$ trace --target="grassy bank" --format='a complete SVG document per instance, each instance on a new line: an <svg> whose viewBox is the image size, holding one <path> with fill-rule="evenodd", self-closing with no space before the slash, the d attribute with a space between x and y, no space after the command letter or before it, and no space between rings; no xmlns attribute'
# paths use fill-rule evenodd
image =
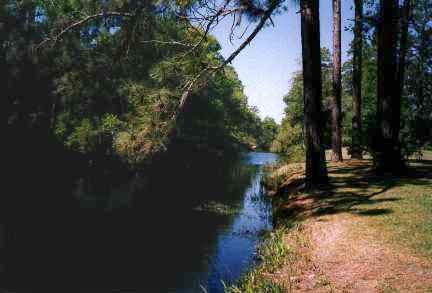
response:
<svg viewBox="0 0 432 293"><path fill-rule="evenodd" d="M230 293L276 292L285 292L292 287L293 278L289 278L285 280L277 277L285 275L288 267L291 275L296 275L296 270L295 263L306 257L301 252L303 246L307 245L307 240L303 238L302 232L302 226L298 223L292 222L283 224L277 227L272 231L263 236L263 239L257 250L257 257L258 265L242 276L238 282L234 285L225 286L225 292Z"/></svg>
<svg viewBox="0 0 432 293"><path fill-rule="evenodd" d="M385 239L391 243L408 246L416 252L432 256L432 160L424 159L420 161L410 161L408 174L402 177L378 176L373 175L371 161L341 164L328 163L331 186L320 194L304 194L300 192L293 192L296 181L301 181L303 168L297 164L285 165L276 169L266 177L266 184L275 196L274 200L277 204L274 211L281 218L277 220L297 220L318 217L325 214L348 213L365 217L369 225L380 232ZM297 206L295 210L288 207L294 208L290 201L295 202L299 197L308 198L314 201L313 206L309 206L310 210L303 210ZM432 152L426 152L426 158L432 158Z"/></svg>
<svg viewBox="0 0 432 293"><path fill-rule="evenodd" d="M294 285L296 280L296 276L300 272L299 263L308 261L308 256L304 253L305 247L309 247L309 242L302 231L303 227L301 223L294 218L285 218L274 221L275 225L272 231L266 232L257 248L256 256L257 264L253 269L243 275L236 284L224 285L226 293L232 293L274 292L283 292L290 291ZM293 170L293 166L280 169L280 164L266 166L265 171L265 175L262 182L266 187L267 195L271 196L277 193L273 190L283 183L282 178ZM292 277L284 279L278 276L284 276L288 273ZM274 196L272 200L278 200ZM274 210L272 214L278 214ZM275 173L279 176L276 179ZM296 167L300 167L299 163Z"/></svg>
<svg viewBox="0 0 432 293"><path fill-rule="evenodd" d="M432 169L432 152L425 152L421 161L410 161L407 175L402 177L376 176L372 169L372 163L368 160L347 160L342 163L328 163L330 186L314 193L303 192L304 164L285 164L269 167L263 182L272 197L275 228L264 240L258 251L259 264L251 271L243 276L237 285L225 288L227 292L308 292L312 290L349 291L358 286L364 286L362 290L378 292L410 292L417 290L432 290L432 283L429 275L432 271ZM339 261L340 267L333 265Z"/></svg>

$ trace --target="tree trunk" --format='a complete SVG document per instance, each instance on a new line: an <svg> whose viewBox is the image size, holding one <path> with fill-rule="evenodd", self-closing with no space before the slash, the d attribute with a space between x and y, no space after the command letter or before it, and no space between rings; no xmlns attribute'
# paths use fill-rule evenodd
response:
<svg viewBox="0 0 432 293"><path fill-rule="evenodd" d="M405 71L405 65L408 43L408 29L409 21L411 6L411 0L405 0L402 13L401 26L400 48L399 53L399 58L397 76L397 80L396 84L400 86L397 88L396 97L400 100L403 94ZM396 118L400 120L400 106L399 109L399 114Z"/></svg>
<svg viewBox="0 0 432 293"><path fill-rule="evenodd" d="M306 187L311 188L319 184L327 182L327 172L324 154L321 144L322 140L323 126L323 118L321 100L321 64L320 41L319 18L319 5L318 0L301 0L301 27L302 49L303 77L304 103L305 144L306 148Z"/></svg>
<svg viewBox="0 0 432 293"><path fill-rule="evenodd" d="M353 64L353 75L352 80L353 84L352 111L352 135L351 158L362 159L362 151L361 147L362 135L361 112L362 95L361 91L362 71L362 46L363 38L362 29L363 7L363 0L355 0L355 14L354 37Z"/></svg>
<svg viewBox="0 0 432 293"><path fill-rule="evenodd" d="M333 0L333 77L332 110L331 116L332 132L332 161L342 161L342 140L341 113L341 0Z"/></svg>
<svg viewBox="0 0 432 293"><path fill-rule="evenodd" d="M396 77L396 57L395 50L396 36L395 32L396 22L395 12L397 5L396 0L380 0L380 20L378 32L378 77L377 94L378 98L377 113L378 124L380 128L379 139L377 143L376 157L377 169L382 172L389 172L396 173L401 169L402 163L398 136L400 129L400 98L397 97L398 86L395 85Z"/></svg>
<svg viewBox="0 0 432 293"><path fill-rule="evenodd" d="M409 21L411 10L411 0L405 0L403 9L402 13L401 28L400 49L399 53L398 74L398 80L400 86L399 91L400 95L402 95L403 91L404 84L405 66L406 57L408 44L408 31Z"/></svg>
<svg viewBox="0 0 432 293"><path fill-rule="evenodd" d="M401 118L401 101L403 92L404 84L405 68L405 64L408 42L408 25L409 21L410 9L411 5L410 0L405 0L402 12L401 25L400 47L399 50L399 58L397 66L397 72L395 84L398 85L395 90L394 100L393 105L394 110L393 113L392 125L393 133L393 140L395 148L395 156L397 155L401 157L401 147L399 139L400 128ZM403 167L401 159L398 162L398 169Z"/></svg>

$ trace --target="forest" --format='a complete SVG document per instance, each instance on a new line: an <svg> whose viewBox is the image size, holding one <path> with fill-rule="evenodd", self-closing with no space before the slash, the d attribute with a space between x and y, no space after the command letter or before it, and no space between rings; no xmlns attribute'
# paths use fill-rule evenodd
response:
<svg viewBox="0 0 432 293"><path fill-rule="evenodd" d="M49 256L51 244L57 253L78 247L80 258L46 264L39 275L55 274L61 284L70 282L75 270L83 270L70 290L77 292L134 288L141 292L196 291L213 292L294 292L310 292L326 286L339 292L395 292L415 292L417 287L405 287L411 283L426 291L432 288L431 200L432 100L432 2L428 0L333 0L327 2L332 12L332 48L322 46L319 0L5 0L0 3L0 61L3 102L7 122L4 140L7 175L1 213L11 222L0 229L12 256L9 289L19 292L43 292L47 285L34 272L44 256L35 252L39 248ZM282 99L285 105L282 121L262 115L257 107L251 105L234 63L239 54L246 54L258 36L275 27L276 18L296 9L300 24L301 60L295 75L285 76L290 88ZM394 255L405 250L381 244L380 231L390 231L387 238L402 238L412 230L415 239L405 239L415 253L408 253L394 274L415 271L404 284L395 281L359 284L355 269L363 259L374 275ZM212 33L227 20L226 38L237 47L223 56L221 43ZM130 263L119 254L123 251L134 261L148 260L147 280L131 267L121 272ZM168 244L174 242L170 230L184 231L179 246L185 253L172 251ZM347 52L342 52L342 33L344 29L354 35ZM167 276L167 288L156 280L177 259L175 267ZM349 2L355 17L348 20L340 8ZM321 271L299 264L307 254ZM236 263L224 258L220 246L241 259ZM356 258L339 247L349 247L366 253ZM193 286L177 280L182 273L190 273ZM217 270L228 264L233 265L233 275ZM351 228L361 241L354 242L346 232ZM112 255L113 268L104 265L106 255ZM167 260L159 260L162 250L169 250ZM81 265L95 255L95 259L84 270ZM34 247L32 242L37 236L45 240ZM161 241L155 244L147 240L148 234ZM91 271L100 271L93 280L87 279ZM338 278L339 272L352 273L346 279ZM333 260L342 266L338 271L330 265ZM349 259L350 268L343 268L343 259ZM382 263L375 262L374 254L382 256ZM55 266L68 267L64 275ZM244 216L248 212L257 216L251 220ZM55 229L55 221L68 228ZM233 284L223 283L224 273ZM32 279L25 285L20 276ZM186 272L183 262L193 267ZM242 254L235 250L242 248L249 252ZM413 212L408 220L404 211ZM218 256L226 262L218 265ZM324 250L332 252L331 260ZM413 262L415 269L406 268Z"/></svg>
<svg viewBox="0 0 432 293"><path fill-rule="evenodd" d="M49 148L54 146L58 152L80 157L85 164L102 165L114 161L133 169L175 145L184 144L203 149L268 149L278 127L272 118L260 119L255 108L249 106L241 84L233 68L227 65L254 38L271 14L286 10L284 1L239 1L228 1L219 7L217 2L185 1L109 1L105 2L91 1L7 1L2 7L2 33L4 40L2 47L2 63L5 85L7 128L11 151L17 151L16 146L24 146L20 139L31 140L35 150L41 143L39 150L53 156ZM381 170L402 170L404 158L426 147L430 142L430 94L431 88L430 3L426 1L398 4L393 1L356 3L356 20L352 28L355 36L351 46L351 59L341 65L340 40L334 39L333 57L327 48L320 49L319 32L313 27L320 23L318 16L310 15L310 23L302 22L303 68L292 80L291 89L284 99L287 104L286 115L277 139L273 143L273 150L283 152L292 147L294 152L304 150L310 183L325 180L325 168L320 155L327 145L331 147L333 161L342 160L341 145L347 145L355 157L361 157L364 151L370 152ZM258 22L257 27L237 50L226 60L219 54L220 44L208 33L220 19L231 15L240 23L243 14L251 22ZM316 12L312 2L302 1L302 11Z"/></svg>
<svg viewBox="0 0 432 293"><path fill-rule="evenodd" d="M181 91L184 84L206 66L219 66L224 62L218 42L210 36L204 39L200 30L192 30L190 21L177 22L175 12L148 2L111 1L107 3L95 1L7 1L2 7L2 33L4 40L2 47L2 66L5 77L6 112L12 145L20 145L17 140L24 137L33 144L57 145L58 150L78 155L89 163L98 164L108 160L116 160L132 167L142 164L151 157L168 149L169 145L184 144L207 150L223 150L248 149L252 147L268 148L272 138L267 128L276 126L270 118L262 122L255 108L249 106L241 84L234 69L228 66L214 74L212 78L196 87L191 94L194 103L187 105L181 115L177 115ZM96 15L94 21L87 20L77 29L72 31L76 22L64 29L64 25L79 19L80 15L94 15L107 9L117 11L114 15ZM132 11L138 15L131 20L127 11Z"/></svg>
<svg viewBox="0 0 432 293"><path fill-rule="evenodd" d="M378 3L359 1L356 5L356 15L361 23L356 22L350 29L354 30L354 39L350 46L349 59L337 68L328 48L321 48L322 106L322 116L325 122L321 131L324 148L332 148L332 160L337 161L342 159L339 154L342 147L346 147L352 156L360 158L366 153L374 155L377 163L379 154L385 150L377 149L383 130L378 122L385 113L377 94L378 74L377 70L378 54ZM395 32L395 46L393 54L398 79L390 85L399 84L401 93L395 96L401 101L394 106L401 111L395 118L399 127L393 130L397 132L396 139L391 145L398 145L398 156L402 161L414 155L421 156L422 150L430 148L431 141L430 96L431 77L429 73L431 56L430 51L430 21L431 9L428 1L416 1L414 4L407 3L399 8L399 31ZM286 106L282 125L272 145L272 151L285 153L295 161L304 160L305 151L304 136L303 72L299 71L291 80L290 90L284 98ZM336 89L334 72L340 70L338 85ZM337 89L341 96L338 104L333 98ZM339 113L336 119L333 111L336 107ZM339 134L335 137L335 129L339 129ZM334 126L337 119L339 127ZM394 113L393 107L389 112ZM338 138L339 143L334 142Z"/></svg>

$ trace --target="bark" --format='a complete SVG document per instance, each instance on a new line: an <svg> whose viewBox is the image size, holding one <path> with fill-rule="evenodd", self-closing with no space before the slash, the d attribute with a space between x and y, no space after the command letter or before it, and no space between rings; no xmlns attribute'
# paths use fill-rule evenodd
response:
<svg viewBox="0 0 432 293"><path fill-rule="evenodd" d="M333 78L332 111L331 115L332 135L332 161L342 161L342 140L341 111L341 0L333 0Z"/></svg>
<svg viewBox="0 0 432 293"><path fill-rule="evenodd" d="M10 117L9 116L11 112L12 104L10 98L8 94L8 85L7 81L8 75L8 71L6 59L6 48L5 48L3 43L1 43L0 46L0 86L2 93L3 98L2 99L2 104L1 102L2 109L6 109L6 117ZM0 22L0 39L5 40L6 38L6 24L2 22Z"/></svg>
<svg viewBox="0 0 432 293"><path fill-rule="evenodd" d="M396 78L396 57L395 50L396 36L395 29L397 26L395 14L397 3L395 0L380 0L380 14L381 14L378 33L378 80L377 91L378 97L377 114L378 124L380 128L377 145L376 156L377 167L379 171L386 172L396 173L401 169L402 165L399 140L400 122L400 98L397 97L398 86L395 86Z"/></svg>
<svg viewBox="0 0 432 293"><path fill-rule="evenodd" d="M407 51L408 33L408 25L411 5L410 0L405 0L403 9L402 13L401 26L401 32L399 52L399 58L397 66L397 74L395 84L398 85L395 90L393 105L393 120L392 118L393 141L395 149L395 155L401 156L401 147L399 139L401 119L401 102L403 91L404 85L405 67L405 63ZM400 161L399 163L401 166L396 166L399 168L403 167Z"/></svg>
<svg viewBox="0 0 432 293"><path fill-rule="evenodd" d="M326 183L328 179L324 153L322 148L323 118L321 100L322 89L321 86L321 63L320 42L319 19L319 5L318 0L301 0L301 27L302 49L304 104L304 116L306 159L306 184L307 188L311 188L319 184Z"/></svg>
<svg viewBox="0 0 432 293"><path fill-rule="evenodd" d="M361 90L362 72L362 48L363 36L362 29L363 7L363 0L355 0L355 14L354 37L353 66L353 78L352 76L353 84L352 111L352 135L351 158L362 159L362 151L361 147L362 135L361 112L362 96Z"/></svg>
<svg viewBox="0 0 432 293"><path fill-rule="evenodd" d="M397 90L396 96L401 99L403 92L405 77L405 69L406 57L408 46L408 28L411 6L411 0L405 0L403 9L402 13L401 28L400 49L399 53L399 57L397 77L397 83L399 86ZM398 118L400 119L400 110Z"/></svg>

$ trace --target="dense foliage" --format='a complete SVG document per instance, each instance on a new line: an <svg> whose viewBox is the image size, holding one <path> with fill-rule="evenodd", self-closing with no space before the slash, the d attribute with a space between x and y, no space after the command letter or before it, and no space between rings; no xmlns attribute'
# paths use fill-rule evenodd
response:
<svg viewBox="0 0 432 293"><path fill-rule="evenodd" d="M198 29L193 30L187 21L180 22L171 11L161 11L157 5L140 3L140 17L127 18L123 16L105 17L85 24L57 39L55 35L75 19L104 10L127 12L134 11L133 2L125 1L84 2L78 1L6 1L1 6L2 19L6 19L1 28L5 41L1 47L1 59L5 85L3 89L7 98L6 113L11 138L18 139L26 135L33 144L57 145L59 149L78 154L89 162L116 160L132 165L139 164L166 150L172 145L185 144L199 150L236 151L253 147L267 148L273 137L276 125L268 120L262 122L255 108L249 106L241 84L232 66L213 73L212 77L195 87L185 110L177 120L176 113L185 84L207 66L218 66L223 62L218 42L210 36L202 40L203 32ZM191 44L200 44L192 49ZM12 141L15 146L19 141Z"/></svg>
<svg viewBox="0 0 432 293"><path fill-rule="evenodd" d="M285 110L285 115L278 133L272 144L271 150L275 152L286 154L290 160L304 160L303 126L304 105L303 98L303 76L302 72L296 72L291 81L291 87L288 93L283 99L286 105ZM330 146L331 141L331 127L330 123L331 107L332 81L332 72L330 51L326 48L321 48L322 64L322 79L323 113L325 122L323 140L324 145ZM343 111L347 108L345 95L344 94L343 105ZM344 122L347 120L344 116Z"/></svg>

